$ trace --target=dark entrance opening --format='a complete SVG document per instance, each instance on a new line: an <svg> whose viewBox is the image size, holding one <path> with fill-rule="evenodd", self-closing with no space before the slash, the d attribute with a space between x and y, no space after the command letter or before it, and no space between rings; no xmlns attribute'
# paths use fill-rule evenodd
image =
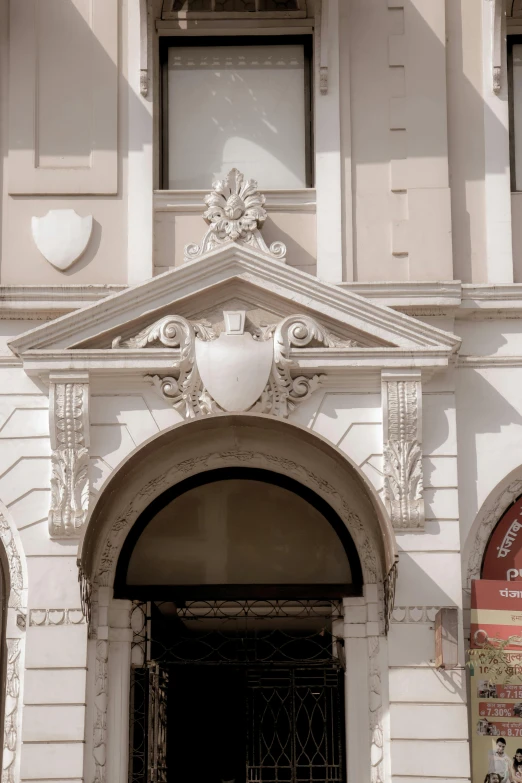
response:
<svg viewBox="0 0 522 783"><path fill-rule="evenodd" d="M173 603L135 604L135 610L144 614L143 635L135 642L145 660L133 667L130 782L192 780L198 783L310 783L343 780L344 757L343 680L343 642L332 630L341 620L340 606L326 601L249 602L239 607L232 602L198 602L173 611ZM147 649L153 660L146 661Z"/></svg>
<svg viewBox="0 0 522 783"><path fill-rule="evenodd" d="M344 778L344 653L342 633L342 596L361 594L361 569L355 548L345 526L325 501L297 482L265 471L239 469L209 472L169 490L143 513L123 548L117 571L115 594L134 601L129 783L164 783L189 779L195 783L340 783Z"/></svg>

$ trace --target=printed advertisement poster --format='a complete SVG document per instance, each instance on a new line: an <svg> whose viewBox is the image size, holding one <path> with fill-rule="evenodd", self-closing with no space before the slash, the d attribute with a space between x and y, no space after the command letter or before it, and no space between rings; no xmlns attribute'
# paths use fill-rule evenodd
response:
<svg viewBox="0 0 522 783"><path fill-rule="evenodd" d="M505 581L475 580L472 584L471 635L470 669L471 677L472 755L472 783L522 783L522 584Z"/></svg>

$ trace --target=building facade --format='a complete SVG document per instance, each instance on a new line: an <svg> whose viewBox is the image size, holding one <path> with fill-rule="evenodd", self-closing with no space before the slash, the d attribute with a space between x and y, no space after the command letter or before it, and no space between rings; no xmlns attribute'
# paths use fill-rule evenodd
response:
<svg viewBox="0 0 522 783"><path fill-rule="evenodd" d="M480 578L490 536L522 494L522 2L511 0L0 0L1 255L0 260L0 550L2 605L3 738L2 781L117 783L182 779L260 783L465 781L470 778L469 686L466 666L472 581ZM522 570L499 568L502 579L522 581ZM437 658L436 625L445 638L444 658Z"/></svg>

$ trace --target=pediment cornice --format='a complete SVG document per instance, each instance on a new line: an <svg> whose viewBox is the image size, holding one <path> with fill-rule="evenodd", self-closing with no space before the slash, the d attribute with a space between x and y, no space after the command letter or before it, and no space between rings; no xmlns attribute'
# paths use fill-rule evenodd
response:
<svg viewBox="0 0 522 783"><path fill-rule="evenodd" d="M164 361L173 362L172 349L150 348L123 351L110 347L113 337L119 334L135 334L162 315L183 313L187 317L191 308L195 314L215 298L222 298L222 286L233 285L236 294L241 293L252 302L261 301L265 309L273 300L275 313L281 316L306 312L343 336L353 336L361 348L314 348L301 351L299 360L348 367L361 361L371 366L404 365L405 360L411 366L447 364L450 356L458 350L460 340L456 336L364 298L353 292L319 280L311 275L268 258L256 250L231 242L210 252L203 257L24 333L9 343L11 349L28 366L47 362L51 365L70 363L71 367L96 369L112 365L117 370L120 362L151 370ZM106 347L96 348L91 346L106 341Z"/></svg>

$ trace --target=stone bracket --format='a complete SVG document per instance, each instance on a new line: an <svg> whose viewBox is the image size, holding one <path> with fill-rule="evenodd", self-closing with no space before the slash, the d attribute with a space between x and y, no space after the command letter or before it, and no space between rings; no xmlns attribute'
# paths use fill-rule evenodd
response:
<svg viewBox="0 0 522 783"><path fill-rule="evenodd" d="M423 528L425 519L423 493L422 449L422 388L420 371L406 371L400 372L382 372L382 385L384 477L384 499L394 528L402 530Z"/></svg>
<svg viewBox="0 0 522 783"><path fill-rule="evenodd" d="M51 500L48 520L50 538L79 538L88 512L90 489L89 476L89 377L85 372L50 375L49 410L52 473L51 480Z"/></svg>

